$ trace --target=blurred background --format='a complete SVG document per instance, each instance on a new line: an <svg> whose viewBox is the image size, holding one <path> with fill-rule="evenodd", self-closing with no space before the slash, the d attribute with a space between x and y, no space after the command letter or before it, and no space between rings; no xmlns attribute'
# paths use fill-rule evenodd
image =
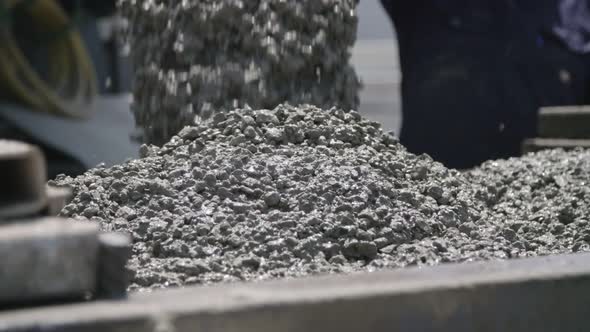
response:
<svg viewBox="0 0 590 332"><path fill-rule="evenodd" d="M138 143L130 139L134 132L134 120L129 110L131 77L131 66L116 38L120 23L115 14L114 1L73 1L63 0L59 2L75 20L96 69L98 96L92 110L80 110L90 116L83 121L73 118L58 117L48 113L31 112L30 108L0 97L0 138L22 139L42 146L49 160L51 178L59 173L77 174L100 163L112 165L137 156ZM401 120L399 87L400 79L398 56L392 24L378 1L361 1L358 10L360 21L357 44L353 51L353 62L364 85L361 95L360 112L371 119L381 122L386 129L398 132ZM42 45L37 43L29 46L19 45L37 69L48 66L38 52ZM21 34L22 40L29 40L28 36ZM40 32L30 29L31 36ZM21 26L13 29L20 31L26 30ZM51 50L45 50L50 55ZM38 3L45 4L45 0Z"/></svg>
<svg viewBox="0 0 590 332"><path fill-rule="evenodd" d="M385 130L394 132L409 151L416 154L426 153L451 168L468 169L488 160L506 158L545 148L589 147L587 126L575 119L590 118L590 109L543 110L548 107L589 105L590 99L588 85L590 74L590 7L588 0L549 0L532 3L524 1L430 2L428 6L390 0L358 2L358 38L352 50L352 63L363 84L358 111L367 118L380 122ZM48 160L50 179L61 173L76 175L101 163L112 165L137 156L139 133L131 110L131 65L121 40L125 22L117 17L116 0L91 1L75 0L0 0L0 118L0 137L30 142L42 148ZM160 112L162 106L155 102L147 80L137 90L147 91L138 108L147 114ZM131 34L151 43L150 34L160 37L159 28L152 32L149 27L131 24ZM142 127L153 129L169 120L158 118ZM182 126L193 121L175 113L171 116ZM134 24L139 20L125 11L124 5L121 10ZM403 112L401 91L402 71L404 75ZM153 72L153 78L160 81L159 72ZM141 47L134 47L136 53L144 54ZM166 85L172 96L178 92Z"/></svg>
<svg viewBox="0 0 590 332"><path fill-rule="evenodd" d="M364 115L373 120L378 121L388 130L392 130L398 133L401 125L401 102L400 89L401 77L395 33L390 20L378 1L360 1L358 12L360 18L357 43L353 51L353 63L364 84L364 88L361 92L361 105L360 110Z"/></svg>

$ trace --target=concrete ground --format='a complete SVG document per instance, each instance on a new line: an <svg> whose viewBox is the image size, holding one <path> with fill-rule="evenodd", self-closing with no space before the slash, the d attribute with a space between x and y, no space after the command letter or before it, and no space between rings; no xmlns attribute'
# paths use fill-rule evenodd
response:
<svg viewBox="0 0 590 332"><path fill-rule="evenodd" d="M6 118L31 135L72 155L83 161L89 167L93 167L102 162L108 165L116 164L137 156L138 145L128 138L134 129L134 122L129 110L130 97L126 95L104 97L99 101L94 117L87 122L67 121L24 111L18 107L0 104L0 117ZM370 119L381 122L385 129L398 132L401 121L399 88L400 77L397 50L392 27L378 1L361 1L359 7L360 24L357 43L353 51L352 60L365 86L361 94L360 112Z"/></svg>

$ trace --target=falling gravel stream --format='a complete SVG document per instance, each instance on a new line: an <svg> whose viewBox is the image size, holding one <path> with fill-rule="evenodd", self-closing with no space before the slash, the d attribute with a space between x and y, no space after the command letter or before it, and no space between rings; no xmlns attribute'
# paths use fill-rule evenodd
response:
<svg viewBox="0 0 590 332"><path fill-rule="evenodd" d="M357 30L356 0L186 0L182 1L120 0L120 11L130 24L126 34L134 67L134 102L132 106L137 125L143 132L143 142L162 145L186 125L191 125L197 120L210 118L215 111L229 110L248 105L254 108L273 108L282 103L311 104L324 108L336 106L348 110L358 108L360 83L350 60Z"/></svg>

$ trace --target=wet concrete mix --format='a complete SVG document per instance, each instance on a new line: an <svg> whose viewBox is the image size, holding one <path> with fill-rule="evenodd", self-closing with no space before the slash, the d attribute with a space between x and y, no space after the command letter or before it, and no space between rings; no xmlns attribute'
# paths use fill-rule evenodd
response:
<svg viewBox="0 0 590 332"><path fill-rule="evenodd" d="M304 106L295 107L283 105L271 110L239 109L214 115L199 125L184 128L164 146L143 145L140 158L110 168L98 167L77 178L61 176L51 183L72 188L75 196L60 214L75 219L90 219L106 230L132 233L134 254L128 266L133 280L130 290L147 290L155 288L246 280L251 281L321 274L341 273L465 261L504 259L590 250L590 152L553 150L502 161L492 161L466 173L448 169L425 155L417 156L407 152L394 136L383 132L378 124L365 119L355 112Z"/></svg>

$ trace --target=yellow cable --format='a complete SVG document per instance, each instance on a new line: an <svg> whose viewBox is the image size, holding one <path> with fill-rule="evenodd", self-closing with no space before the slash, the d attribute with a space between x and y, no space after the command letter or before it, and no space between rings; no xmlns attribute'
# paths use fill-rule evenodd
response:
<svg viewBox="0 0 590 332"><path fill-rule="evenodd" d="M94 67L78 31L70 30L59 40L53 41L49 48L49 73L47 81L43 80L26 59L19 47L10 29L0 30L0 81L14 98L30 107L35 111L48 113L58 116L77 118L88 117L93 109L92 105L97 95L97 85ZM37 0L27 5L26 10L34 20L33 24L38 24L45 31L59 31L70 24L70 20L60 5L53 0ZM11 9L20 2L26 0L8 0L4 3Z"/></svg>

